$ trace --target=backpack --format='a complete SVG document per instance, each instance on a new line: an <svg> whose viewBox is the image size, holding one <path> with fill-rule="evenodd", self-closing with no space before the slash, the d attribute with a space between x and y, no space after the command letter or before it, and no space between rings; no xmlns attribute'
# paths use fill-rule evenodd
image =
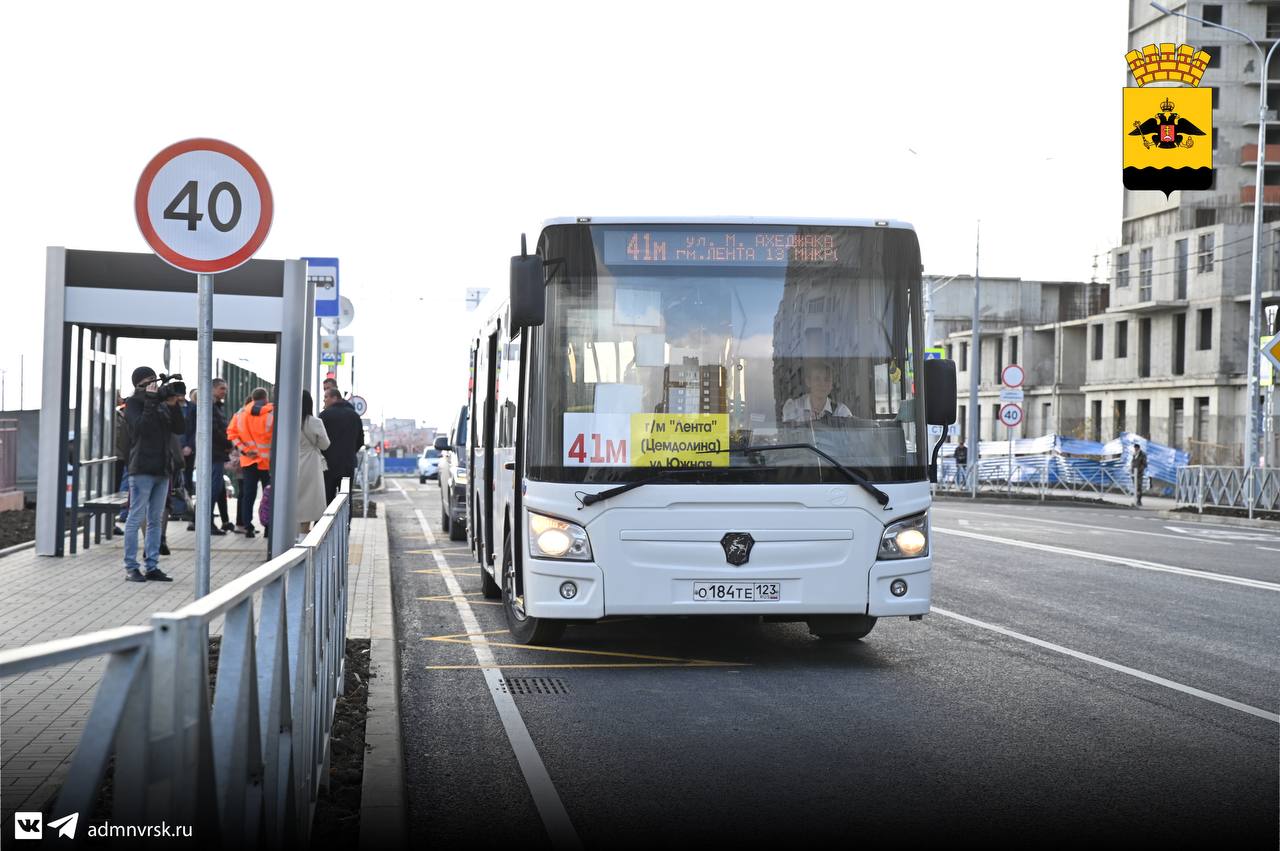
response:
<svg viewBox="0 0 1280 851"><path fill-rule="evenodd" d="M268 484L264 486L262 497L259 504L259 519L260 523L264 528L270 525L272 521L272 486Z"/></svg>

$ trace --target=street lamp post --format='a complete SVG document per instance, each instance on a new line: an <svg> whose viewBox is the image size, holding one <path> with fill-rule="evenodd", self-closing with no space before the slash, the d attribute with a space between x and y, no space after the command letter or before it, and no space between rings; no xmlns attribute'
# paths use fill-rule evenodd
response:
<svg viewBox="0 0 1280 851"><path fill-rule="evenodd" d="M970 347L970 386L968 420L968 429L970 445L968 472L972 475L969 485L971 497L976 498L980 457L980 442L979 427L980 417L978 405L981 336L980 331L980 292L981 282L979 269L980 247L980 222L977 223L975 238L975 256L974 295Z"/></svg>
<svg viewBox="0 0 1280 851"><path fill-rule="evenodd" d="M1178 16L1205 26L1230 32L1248 41L1258 52L1260 58L1257 156L1256 163L1252 258L1251 267L1249 332L1247 342L1247 420L1243 454L1243 465L1247 475L1257 466L1258 460L1260 415L1259 406L1260 333L1261 305L1260 293L1262 220L1265 150L1265 133L1268 109L1267 98L1267 74L1272 55L1280 44L1278 39L1267 52L1251 37L1242 31L1180 12L1175 12L1156 2L1150 2L1151 6L1164 14Z"/></svg>

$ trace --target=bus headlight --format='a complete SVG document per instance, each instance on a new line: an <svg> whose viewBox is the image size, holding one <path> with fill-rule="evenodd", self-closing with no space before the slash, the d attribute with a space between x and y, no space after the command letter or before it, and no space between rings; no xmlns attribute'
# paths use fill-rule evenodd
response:
<svg viewBox="0 0 1280 851"><path fill-rule="evenodd" d="M882 559L897 559L918 557L928 554L928 533L927 512L888 525L883 533L878 556Z"/></svg>
<svg viewBox="0 0 1280 851"><path fill-rule="evenodd" d="M529 542L530 554L535 557L569 560L591 560L592 554L588 538L585 529L575 524L529 511Z"/></svg>

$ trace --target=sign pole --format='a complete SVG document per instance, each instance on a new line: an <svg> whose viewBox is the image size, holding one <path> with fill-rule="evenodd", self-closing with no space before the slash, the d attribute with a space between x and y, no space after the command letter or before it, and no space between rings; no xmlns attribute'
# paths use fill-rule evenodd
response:
<svg viewBox="0 0 1280 851"><path fill-rule="evenodd" d="M1013 427L1008 427L1008 436L1009 446L1008 451L1009 455L1008 460L1007 489L1007 494L1011 496L1012 484L1013 458L1014 446L1014 431Z"/></svg>
<svg viewBox="0 0 1280 851"><path fill-rule="evenodd" d="M207 595L210 589L211 533L213 511L212 451L213 411L212 378L213 307L214 275L200 273L197 277L198 291L198 381L196 454L196 595L197 599Z"/></svg>
<svg viewBox="0 0 1280 851"><path fill-rule="evenodd" d="M314 381L313 385L314 405L317 415L323 408L323 396L321 389L323 382L323 363L321 359L320 350L322 335L323 320L318 317L314 320L316 324L315 341Z"/></svg>

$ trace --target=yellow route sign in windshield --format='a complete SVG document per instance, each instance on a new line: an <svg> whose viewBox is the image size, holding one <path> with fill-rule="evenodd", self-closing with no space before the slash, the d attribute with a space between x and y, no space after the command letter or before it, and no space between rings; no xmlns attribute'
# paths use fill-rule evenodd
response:
<svg viewBox="0 0 1280 851"><path fill-rule="evenodd" d="M718 450L728 450L728 414L633 414L631 420L632 444L635 448L634 465L656 467L710 467L729 466L729 454Z"/></svg>

